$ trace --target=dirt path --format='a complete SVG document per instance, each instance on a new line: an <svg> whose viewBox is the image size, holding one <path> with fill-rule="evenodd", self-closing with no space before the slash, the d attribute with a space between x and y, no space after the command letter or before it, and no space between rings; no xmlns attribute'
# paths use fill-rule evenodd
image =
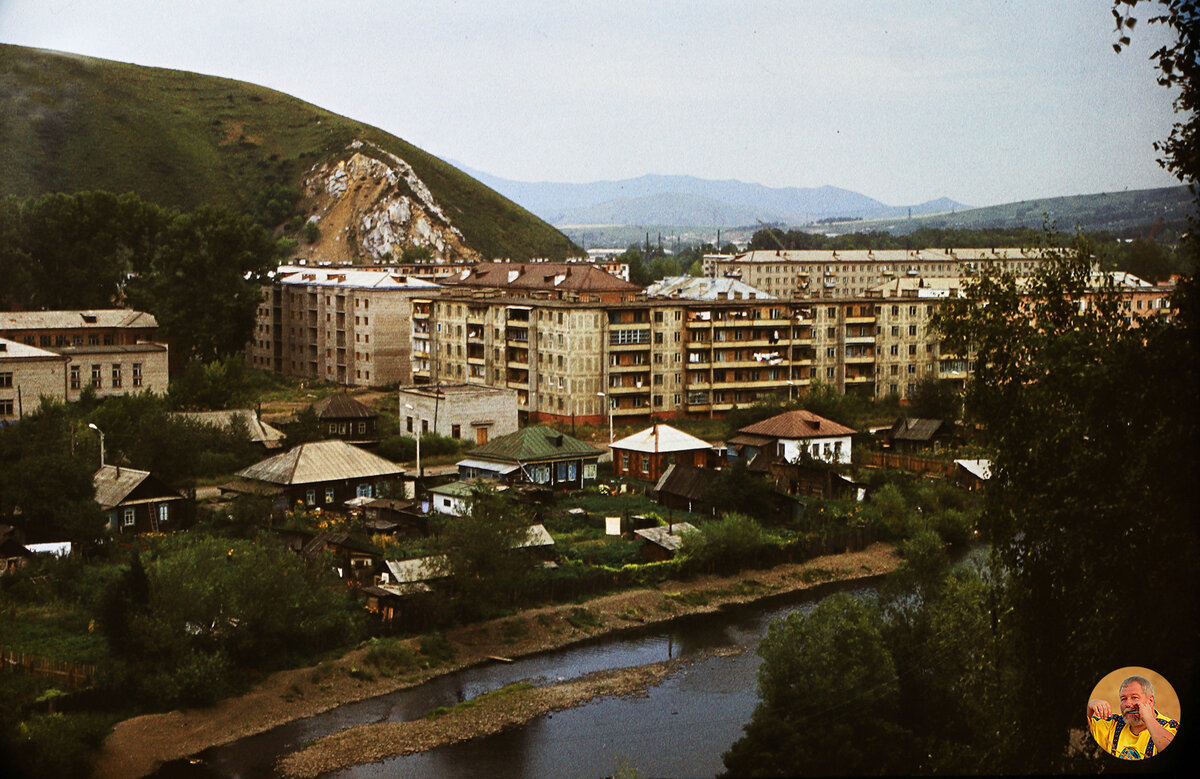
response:
<svg viewBox="0 0 1200 779"><path fill-rule="evenodd" d="M734 577L702 577L684 582L666 581L657 588L626 591L593 599L581 605L557 605L526 611L514 616L450 630L444 635L456 652L454 664L394 677L374 677L357 671L363 667L364 650L354 650L315 673L313 667L274 673L241 697L227 699L209 708L141 716L118 723L101 749L94 772L97 779L121 779L144 776L162 764L351 702L414 686L432 677L498 657L515 657L562 647L590 637L638 625L666 621L686 614L709 613L728 603L744 603L778 594L805 589L824 582L852 580L890 572L900 561L890 545L876 544L862 551L817 558L804 563L746 572Z"/></svg>

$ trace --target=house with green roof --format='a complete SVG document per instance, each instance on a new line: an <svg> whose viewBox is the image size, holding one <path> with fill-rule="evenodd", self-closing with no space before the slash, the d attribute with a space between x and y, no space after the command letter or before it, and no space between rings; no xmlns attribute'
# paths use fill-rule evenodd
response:
<svg viewBox="0 0 1200 779"><path fill-rule="evenodd" d="M512 483L532 483L556 489L579 489L596 482L598 459L603 451L573 437L544 426L531 426L493 440L466 453L466 458L457 462L460 481L482 478Z"/></svg>

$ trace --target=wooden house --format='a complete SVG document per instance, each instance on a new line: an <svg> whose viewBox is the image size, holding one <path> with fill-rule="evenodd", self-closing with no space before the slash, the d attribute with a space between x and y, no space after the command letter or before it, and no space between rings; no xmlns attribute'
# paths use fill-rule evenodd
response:
<svg viewBox="0 0 1200 779"><path fill-rule="evenodd" d="M484 445L468 451L466 458L458 462L460 481L482 478L514 483L527 482L557 489L580 489L597 481L597 463L602 451L586 443L548 427L532 426L495 439Z"/></svg>
<svg viewBox="0 0 1200 779"><path fill-rule="evenodd" d="M684 533L700 531L688 522L679 522L664 526L652 527L635 530L634 534L645 542L642 547L641 553L645 562L661 562L673 558L681 547Z"/></svg>
<svg viewBox="0 0 1200 779"><path fill-rule="evenodd" d="M699 468L707 467L712 446L708 442L665 424L656 424L610 444L614 473L619 476L656 482L670 465L678 464Z"/></svg>
<svg viewBox="0 0 1200 779"><path fill-rule="evenodd" d="M163 532L175 529L179 526L181 518L180 513L184 498L180 493L146 471L115 465L103 465L93 476L96 501L108 516L108 528L115 533Z"/></svg>
<svg viewBox="0 0 1200 779"><path fill-rule="evenodd" d="M327 511L345 512L345 501L360 497L369 498L382 496L394 490L398 493L403 470L394 463L340 440L308 442L237 472L238 480L222 486L223 492L271 495L275 510L281 511L298 504Z"/></svg>
<svg viewBox="0 0 1200 779"><path fill-rule="evenodd" d="M310 405L318 420L322 436L327 439L335 439L362 445L377 444L380 439L377 429L378 412L345 393L339 393L325 397Z"/></svg>
<svg viewBox="0 0 1200 779"><path fill-rule="evenodd" d="M915 454L931 451L937 451L952 437L952 427L938 419L900 417L893 425L885 436L893 451L903 454Z"/></svg>

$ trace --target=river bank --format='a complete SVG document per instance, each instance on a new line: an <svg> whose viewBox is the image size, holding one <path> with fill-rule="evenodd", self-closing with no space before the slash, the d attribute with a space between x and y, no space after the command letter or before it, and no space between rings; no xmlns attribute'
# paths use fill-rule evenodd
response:
<svg viewBox="0 0 1200 779"><path fill-rule="evenodd" d="M444 636L454 650L454 663L433 669L390 678L363 673L365 650L356 650L322 667L321 674L308 667L273 674L244 695L224 701L210 708L142 716L119 723L104 744L96 765L96 777L145 776L162 763L192 755L212 746L223 744L349 703L419 684L435 676L500 657L517 657L559 648L594 637L689 615L711 613L727 604L746 603L835 581L849 581L890 572L900 563L892 547L878 543L860 552L826 556L802 563L746 572L732 577L700 577L689 581L665 582L655 589L631 590L596 598L579 605L558 605L528 610L513 616L447 631ZM456 738L454 718L443 717L431 722L440 723L442 744Z"/></svg>

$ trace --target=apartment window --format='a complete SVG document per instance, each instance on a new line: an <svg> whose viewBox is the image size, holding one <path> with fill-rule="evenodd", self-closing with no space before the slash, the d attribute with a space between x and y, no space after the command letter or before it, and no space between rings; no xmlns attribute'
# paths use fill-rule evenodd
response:
<svg viewBox="0 0 1200 779"><path fill-rule="evenodd" d="M910 374L915 374L916 372L916 365L914 364L909 364L907 367L907 372Z"/></svg>
<svg viewBox="0 0 1200 779"><path fill-rule="evenodd" d="M101 365L97 364L93 364L91 367L91 387L98 389L102 387Z"/></svg>
<svg viewBox="0 0 1200 779"><path fill-rule="evenodd" d="M10 372L0 372L0 388L11 388L13 385L12 376L14 375Z"/></svg>
<svg viewBox="0 0 1200 779"><path fill-rule="evenodd" d="M835 367L827 367L827 378L832 379L836 378Z"/></svg>
<svg viewBox="0 0 1200 779"><path fill-rule="evenodd" d="M110 333L105 333L103 336L103 345L115 345L115 338L114 334Z"/></svg>
<svg viewBox="0 0 1200 779"><path fill-rule="evenodd" d="M81 389L81 370L79 365L70 365L70 374L69 378L70 382L70 388L76 390Z"/></svg>
<svg viewBox="0 0 1200 779"><path fill-rule="evenodd" d="M898 366L896 365L891 365L890 368L890 374L894 376L898 374Z"/></svg>
<svg viewBox="0 0 1200 779"><path fill-rule="evenodd" d="M122 367L120 363L113 363L112 368L111 379L113 388L120 388L122 385Z"/></svg>
<svg viewBox="0 0 1200 779"><path fill-rule="evenodd" d="M898 356L898 345L894 344L890 346L890 355L894 356Z"/></svg>
<svg viewBox="0 0 1200 779"><path fill-rule="evenodd" d="M899 308L896 304L891 307L891 315L894 316L898 316L899 312Z"/></svg>
<svg viewBox="0 0 1200 779"><path fill-rule="evenodd" d="M917 306L913 305L909 307L909 315L912 316L916 316L917 312Z"/></svg>
<svg viewBox="0 0 1200 779"><path fill-rule="evenodd" d="M92 346L99 345L99 333L88 333L88 344Z"/></svg>
<svg viewBox="0 0 1200 779"><path fill-rule="evenodd" d="M142 364L136 362L132 364L132 379L134 387L140 387L143 385Z"/></svg>
<svg viewBox="0 0 1200 779"><path fill-rule="evenodd" d="M836 358L836 354L837 352L836 347L828 347L827 350L827 358Z"/></svg>
<svg viewBox="0 0 1200 779"><path fill-rule="evenodd" d="M891 329L891 334L894 338L899 336L899 327L897 326L892 326Z"/></svg>
<svg viewBox="0 0 1200 779"><path fill-rule="evenodd" d="M908 350L909 356L916 356L916 344L910 344Z"/></svg>
<svg viewBox="0 0 1200 779"><path fill-rule="evenodd" d="M908 329L908 333L911 337L917 335L917 325L910 325Z"/></svg>
<svg viewBox="0 0 1200 779"><path fill-rule="evenodd" d="M14 416L14 401L11 399L0 399L0 417Z"/></svg>

